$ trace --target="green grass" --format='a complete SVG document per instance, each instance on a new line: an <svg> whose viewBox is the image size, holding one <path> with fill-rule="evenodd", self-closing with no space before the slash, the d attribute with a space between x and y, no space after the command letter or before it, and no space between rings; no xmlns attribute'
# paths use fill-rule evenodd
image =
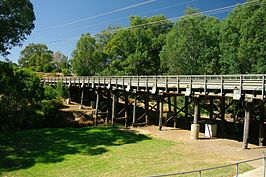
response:
<svg viewBox="0 0 266 177"><path fill-rule="evenodd" d="M205 156L194 151L190 147L186 147L181 143L177 143L169 141L154 139L148 136L136 134L132 132L121 131L115 128L100 127L94 128L83 128L47 129L33 130L18 132L12 132L0 133L0 176L50 176L54 177L61 176L125 176L143 176L171 172L189 170L219 165L229 163L223 160L216 154L210 153ZM203 172L204 176L231 176L235 172L234 167L207 172ZM240 168L245 171L251 168L246 165ZM194 176L192 174L187 176Z"/></svg>

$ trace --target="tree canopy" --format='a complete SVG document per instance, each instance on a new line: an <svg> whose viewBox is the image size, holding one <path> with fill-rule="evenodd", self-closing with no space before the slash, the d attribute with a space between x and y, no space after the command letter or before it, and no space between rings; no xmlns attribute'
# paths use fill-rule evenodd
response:
<svg viewBox="0 0 266 177"><path fill-rule="evenodd" d="M88 76L94 75L97 71L99 66L99 62L98 59L100 58L95 57L96 45L96 40L89 34L83 34L80 38L76 46L76 48L73 52L72 55L73 57L71 62L72 62L73 71L78 75L90 75Z"/></svg>
<svg viewBox="0 0 266 177"><path fill-rule="evenodd" d="M219 20L213 17L209 17L199 13L200 11L190 8L185 11L185 16L178 20L168 35L167 34L166 44L163 48L160 54L161 60L161 66L164 72L168 74L217 74L220 72L217 71L219 58Z"/></svg>
<svg viewBox="0 0 266 177"><path fill-rule="evenodd" d="M159 53L161 49L165 42L165 36L170 30L173 24L164 16L155 16L149 18L145 17L131 16L130 21L129 29L123 30L118 30L113 35L111 39L106 45L104 49L105 53L109 56L110 60L110 65L106 68L104 72L110 75L153 75L160 74L160 62Z"/></svg>
<svg viewBox="0 0 266 177"><path fill-rule="evenodd" d="M25 47L26 48L22 50L21 53L19 61L19 65L23 67L31 67L33 70L38 71L50 72L55 68L53 60L53 52L49 50L47 46L44 44L29 44L29 45Z"/></svg>
<svg viewBox="0 0 266 177"><path fill-rule="evenodd" d="M246 5L235 8L229 15L222 23L221 28L220 46L221 52L221 57L220 62L221 66L221 70L223 74L235 74L240 73L244 74L253 73L266 73L266 8L266 0L259 0L258 2L254 2ZM250 0L247 2L251 2Z"/></svg>
<svg viewBox="0 0 266 177"><path fill-rule="evenodd" d="M30 0L1 0L0 3L0 53L1 55L5 55L9 54L8 49L10 49L14 46L21 45L21 41L25 40L26 36L30 34L34 27L34 23L35 17L33 10L33 6Z"/></svg>

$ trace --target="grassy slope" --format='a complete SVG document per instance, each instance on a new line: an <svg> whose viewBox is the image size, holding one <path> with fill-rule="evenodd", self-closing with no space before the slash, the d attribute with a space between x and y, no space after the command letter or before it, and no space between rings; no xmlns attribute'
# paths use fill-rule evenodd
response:
<svg viewBox="0 0 266 177"><path fill-rule="evenodd" d="M220 157L216 154L208 154L204 157L200 154L192 151L190 147L186 147L181 143L177 143L163 140L155 139L142 135L118 130L114 128L96 127L98 128L84 128L76 129L72 128L60 129L47 129L35 130L13 133L0 133L0 176L99 176L142 176L168 172L189 170L219 165L229 163L221 159L217 162ZM205 176L231 176L234 172L234 168L233 167L202 174ZM241 170L251 169L248 166L241 167Z"/></svg>

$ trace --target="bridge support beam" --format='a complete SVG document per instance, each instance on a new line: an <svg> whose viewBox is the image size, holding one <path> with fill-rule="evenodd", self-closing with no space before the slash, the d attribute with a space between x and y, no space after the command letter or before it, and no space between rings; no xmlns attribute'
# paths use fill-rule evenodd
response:
<svg viewBox="0 0 266 177"><path fill-rule="evenodd" d="M159 130L162 130L163 116L163 95L161 95L159 94L160 103L159 104L159 113L160 111L159 116Z"/></svg>
<svg viewBox="0 0 266 177"><path fill-rule="evenodd" d="M128 126L129 121L128 118L128 109L129 105L128 104L128 94L129 93L125 92L125 128L129 127Z"/></svg>
<svg viewBox="0 0 266 177"><path fill-rule="evenodd" d="M263 146L264 136L264 121L262 118L259 122L259 144L258 142L259 146Z"/></svg>
<svg viewBox="0 0 266 177"><path fill-rule="evenodd" d="M137 102L137 96L134 97L133 108L133 115L132 119L133 119L132 121L133 127L136 122L136 116Z"/></svg>
<svg viewBox="0 0 266 177"><path fill-rule="evenodd" d="M100 93L99 92L101 91L97 90L96 93L96 110L95 114L94 125L97 126L98 117L100 104Z"/></svg>
<svg viewBox="0 0 266 177"><path fill-rule="evenodd" d="M110 122L110 121L112 117L112 103L111 92L108 88L107 93L107 115L106 122L109 126Z"/></svg>
<svg viewBox="0 0 266 177"><path fill-rule="evenodd" d="M223 136L227 135L226 134L226 129L225 125L226 127L225 123L226 125L225 118L225 99L223 96L220 100L220 112L221 126L221 133L219 133Z"/></svg>
<svg viewBox="0 0 266 177"><path fill-rule="evenodd" d="M86 89L82 88L81 88L81 96L79 109L83 109L83 105L84 91Z"/></svg>
<svg viewBox="0 0 266 177"><path fill-rule="evenodd" d="M114 121L116 113L116 104L117 98L116 94L112 94L112 119L111 122L113 127L114 125Z"/></svg>
<svg viewBox="0 0 266 177"><path fill-rule="evenodd" d="M68 97L66 101L67 106L68 105L71 104L71 87L72 86L68 85Z"/></svg>
<svg viewBox="0 0 266 177"><path fill-rule="evenodd" d="M213 118L213 99L211 96L209 101L210 101L209 117L211 121Z"/></svg>
<svg viewBox="0 0 266 177"><path fill-rule="evenodd" d="M249 130L249 129L251 114L251 102L246 101L248 102L246 102L245 111L245 116L244 125L243 140L242 147L243 149L247 149L248 147Z"/></svg>
<svg viewBox="0 0 266 177"><path fill-rule="evenodd" d="M264 123L265 113L264 102L262 101L259 107L260 111L260 115L259 126L259 146L263 146L264 136Z"/></svg>
<svg viewBox="0 0 266 177"><path fill-rule="evenodd" d="M149 106L149 92L147 92L146 91L144 100L145 108L145 114L146 112L145 117L145 122L147 126L149 120L148 120Z"/></svg>
<svg viewBox="0 0 266 177"><path fill-rule="evenodd" d="M169 96L167 97L168 101L168 112L171 112L171 97Z"/></svg>
<svg viewBox="0 0 266 177"><path fill-rule="evenodd" d="M185 127L188 128L190 123L189 122L188 117L189 107L188 102L189 104L189 97L187 96L185 96L185 100L184 103L185 101L184 105L187 107L184 108L185 118L184 116L185 122Z"/></svg>
<svg viewBox="0 0 266 177"><path fill-rule="evenodd" d="M173 120L174 118L174 123L173 127L176 128L177 128L177 96L174 96L174 101L173 99L174 103L174 115Z"/></svg>
<svg viewBox="0 0 266 177"><path fill-rule="evenodd" d="M199 126L198 121L200 114L200 103L199 105L200 100L199 97L194 97L194 117L193 124L191 126L191 139L196 140L199 138Z"/></svg>

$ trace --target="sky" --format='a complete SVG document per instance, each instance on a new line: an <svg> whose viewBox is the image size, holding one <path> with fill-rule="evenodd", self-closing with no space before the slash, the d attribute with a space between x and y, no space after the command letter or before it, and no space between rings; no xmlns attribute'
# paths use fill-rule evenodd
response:
<svg viewBox="0 0 266 177"><path fill-rule="evenodd" d="M129 22L128 17L136 15L148 17L156 15L164 15L168 18L178 17L184 15L184 10L188 7L198 8L202 12L214 9L220 8L246 2L243 0L31 0L34 7L34 12L36 17L34 30L32 32L23 43L22 47L14 47L10 52L11 54L7 56L8 59L16 63L17 63L21 52L28 44L37 43L46 44L50 50L55 51L53 52L59 51L71 58L71 54L75 48L77 42L82 33L89 33L93 35L105 29L110 25L121 25L125 27L127 26ZM230 10L221 11L205 14L215 16L220 19L222 19L226 17ZM0 57L1 61L4 57Z"/></svg>

